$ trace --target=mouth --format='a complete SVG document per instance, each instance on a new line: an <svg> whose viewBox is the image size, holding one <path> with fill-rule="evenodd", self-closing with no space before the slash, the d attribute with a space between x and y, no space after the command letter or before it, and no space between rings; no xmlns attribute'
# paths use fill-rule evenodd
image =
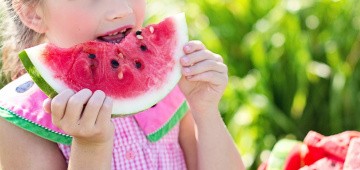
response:
<svg viewBox="0 0 360 170"><path fill-rule="evenodd" d="M101 36L97 37L97 40L111 43L115 44L119 43L132 31L132 27L128 26L126 26L113 31L111 31Z"/></svg>

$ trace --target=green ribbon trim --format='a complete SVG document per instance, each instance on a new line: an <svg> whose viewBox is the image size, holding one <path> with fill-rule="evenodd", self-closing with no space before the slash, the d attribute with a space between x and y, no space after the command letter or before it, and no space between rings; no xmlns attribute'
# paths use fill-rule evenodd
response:
<svg viewBox="0 0 360 170"><path fill-rule="evenodd" d="M33 64L29 58L25 50L20 53L19 52L19 57L23 64L25 68L31 77L32 79L47 96L51 98L55 97L57 94L57 93L42 77L39 72Z"/></svg>
<svg viewBox="0 0 360 170"><path fill-rule="evenodd" d="M176 112L165 125L158 130L152 133L147 136L148 140L152 142L155 142L162 138L165 135L181 120L188 110L189 109L187 104L185 100L179 108L178 108Z"/></svg>
<svg viewBox="0 0 360 170"><path fill-rule="evenodd" d="M72 137L71 136L59 133L47 128L33 122L24 118L9 110L2 107L0 107L0 117L2 117L9 122L14 124L18 126L23 129L33 133L41 137L57 143L61 143L66 145L70 145L72 141Z"/></svg>

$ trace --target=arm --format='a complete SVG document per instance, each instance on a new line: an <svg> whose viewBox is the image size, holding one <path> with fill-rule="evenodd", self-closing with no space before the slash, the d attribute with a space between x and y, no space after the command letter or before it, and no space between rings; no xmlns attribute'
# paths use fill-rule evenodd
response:
<svg viewBox="0 0 360 170"><path fill-rule="evenodd" d="M235 169L233 170L245 169L240 156L231 137L228 132L221 118L217 111L213 115L215 116L207 116L206 119L199 119L202 120L195 123L191 112L188 112L185 116L180 123L180 134L179 138L180 144L183 150L188 170L199 169Z"/></svg>
<svg viewBox="0 0 360 170"><path fill-rule="evenodd" d="M191 112L187 112L183 119L182 119L180 123L179 142L182 149L184 153L185 160L187 167L188 170L195 170L199 168L197 168L198 162L197 154L198 156L197 148L196 129L194 121Z"/></svg>
<svg viewBox="0 0 360 170"><path fill-rule="evenodd" d="M224 64L221 56L210 51L199 41L191 41L184 46L185 55L180 61L183 67L182 72L183 75L179 83L179 86L186 98L190 107L193 118L193 127L195 127L196 137L197 165L198 169L245 169L240 156L234 143L226 128L225 124L222 120L218 109L218 105L221 98L226 87L228 79L227 70L227 66ZM188 144L183 144L185 154L186 154L185 158L188 159L188 153L186 148ZM189 121L189 118L184 117L184 122ZM190 130L191 126L187 128L182 127L181 129ZM182 123L188 127L191 123Z"/></svg>
<svg viewBox="0 0 360 170"><path fill-rule="evenodd" d="M111 169L111 165L112 153L113 145L112 141L107 143L97 144L97 145L79 142L73 140L73 143L71 147L71 155L69 163L69 170L76 169L85 169L89 170L94 169L92 170L103 169Z"/></svg>
<svg viewBox="0 0 360 170"><path fill-rule="evenodd" d="M67 165L64 157L59 149L57 144L37 136L14 125L1 118L0 119L0 169L43 169L62 170L66 169Z"/></svg>
<svg viewBox="0 0 360 170"><path fill-rule="evenodd" d="M210 111L206 113L206 116L200 118L200 117L195 118L197 126L198 136L197 135L198 141L198 157L199 169L229 169L227 170L235 169L233 170L245 169L238 151L230 135L227 130L225 125L222 120L218 111ZM198 112L193 115L199 114Z"/></svg>

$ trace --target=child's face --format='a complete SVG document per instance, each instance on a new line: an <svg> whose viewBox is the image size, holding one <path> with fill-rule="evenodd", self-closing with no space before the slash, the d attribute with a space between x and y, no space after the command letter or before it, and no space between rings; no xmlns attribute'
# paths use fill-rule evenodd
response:
<svg viewBox="0 0 360 170"><path fill-rule="evenodd" d="M83 42L91 40L98 40L112 42L117 42L121 40L123 36L131 31L135 31L140 28L143 22L145 13L145 0L45 0L44 3L43 15L44 17L42 21L45 27L44 31L49 42L54 43L62 47L68 47ZM110 35L112 34L118 34L116 35Z"/></svg>

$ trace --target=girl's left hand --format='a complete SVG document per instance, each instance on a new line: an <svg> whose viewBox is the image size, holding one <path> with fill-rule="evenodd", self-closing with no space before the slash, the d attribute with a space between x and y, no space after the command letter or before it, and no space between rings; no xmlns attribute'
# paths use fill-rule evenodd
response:
<svg viewBox="0 0 360 170"><path fill-rule="evenodd" d="M180 88L184 94L192 110L197 112L218 111L218 104L224 91L228 81L228 70L227 66L223 62L223 60L221 56L212 52L207 49L202 42L198 41L189 41L184 47L184 51L186 55L181 58L180 62L183 67L182 70L182 77L179 83Z"/></svg>

